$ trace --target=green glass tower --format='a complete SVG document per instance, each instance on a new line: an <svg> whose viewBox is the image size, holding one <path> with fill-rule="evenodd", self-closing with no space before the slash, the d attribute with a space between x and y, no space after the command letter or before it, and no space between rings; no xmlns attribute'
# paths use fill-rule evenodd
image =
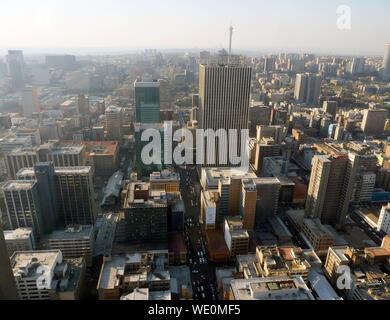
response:
<svg viewBox="0 0 390 320"><path fill-rule="evenodd" d="M134 83L135 95L136 118L136 122L141 123L160 123L160 104L159 85L158 81L147 82L137 81Z"/></svg>

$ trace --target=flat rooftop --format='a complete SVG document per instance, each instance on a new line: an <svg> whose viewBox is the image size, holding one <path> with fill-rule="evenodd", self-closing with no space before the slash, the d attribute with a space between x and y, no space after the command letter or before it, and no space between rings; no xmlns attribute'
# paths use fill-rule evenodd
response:
<svg viewBox="0 0 390 320"><path fill-rule="evenodd" d="M9 180L3 185L2 189L5 191L16 191L29 190L35 186L37 182L35 181L37 180Z"/></svg>
<svg viewBox="0 0 390 320"><path fill-rule="evenodd" d="M11 230L4 230L4 236L5 240L14 240L27 239L31 236L32 232L32 229L30 228L17 228L19 229Z"/></svg>
<svg viewBox="0 0 390 320"><path fill-rule="evenodd" d="M56 230L51 233L47 238L49 240L70 240L74 239L87 238L89 239L93 231L93 226L91 225L82 225L80 229L78 226L74 227L73 231L71 231L70 226L67 229L63 230Z"/></svg>
<svg viewBox="0 0 390 320"><path fill-rule="evenodd" d="M60 250L42 250L40 251L18 251L13 254L10 259L13 272L15 277L19 276L29 278L37 278L41 276L42 272L47 273L54 269L57 262L62 263L62 255ZM47 269L43 267L48 267L48 271Z"/></svg>
<svg viewBox="0 0 390 320"><path fill-rule="evenodd" d="M286 277L283 276L279 277L270 277L246 279L236 279L231 281L231 287L236 300L314 300L314 298L302 278L303 277Z"/></svg>

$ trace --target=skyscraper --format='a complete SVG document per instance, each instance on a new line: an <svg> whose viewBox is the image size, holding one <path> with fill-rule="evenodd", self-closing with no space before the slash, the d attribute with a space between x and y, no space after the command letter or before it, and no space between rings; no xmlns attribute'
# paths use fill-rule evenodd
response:
<svg viewBox="0 0 390 320"><path fill-rule="evenodd" d="M8 222L11 229L16 229L22 227L30 227L33 229L34 235L38 240L42 234L46 233L45 227L41 211L41 205L38 190L37 180L10 180L3 185L3 194L5 201L8 217Z"/></svg>
<svg viewBox="0 0 390 320"><path fill-rule="evenodd" d="M105 115L106 119L105 120L107 135L107 140L112 140L121 141L122 139L122 114L123 116L122 108L111 105L111 106L107 107L105 111Z"/></svg>
<svg viewBox="0 0 390 320"><path fill-rule="evenodd" d="M12 81L12 87L13 89L17 89L21 88L24 82L26 76L25 71L25 64L23 54L24 53L20 50L9 50L7 55L6 58L9 76L10 74Z"/></svg>
<svg viewBox="0 0 390 320"><path fill-rule="evenodd" d="M18 299L18 295L14 278L13 272L11 267L7 249L2 228L0 223L0 300L14 300Z"/></svg>
<svg viewBox="0 0 390 320"><path fill-rule="evenodd" d="M85 166L83 167L59 167L55 168L55 180L59 211L60 220L63 226L74 224L87 225L94 224L96 217L96 211L94 197L94 190L92 178L92 172L91 167Z"/></svg>
<svg viewBox="0 0 390 320"><path fill-rule="evenodd" d="M386 49L383 61L383 66L385 73L386 74L390 76L390 44L389 42L386 46Z"/></svg>
<svg viewBox="0 0 390 320"><path fill-rule="evenodd" d="M220 140L216 140L215 157L215 164L207 164L206 160L210 158L205 151L204 166L220 166L224 167L235 166L237 165L230 163L231 155L241 156L241 129L248 129L249 104L251 81L251 67L239 65L208 64L210 65L200 65L199 84L199 118L200 128L205 130L210 129L214 130L223 129L227 132L231 129L237 129L238 136L236 147L228 144L221 145L222 160L226 163L220 163L218 152Z"/></svg>
<svg viewBox="0 0 390 320"><path fill-rule="evenodd" d="M349 181L345 181L348 159L346 155L339 156L321 155L315 155L312 161L312 168L305 209L307 218L320 218L321 222L327 224L331 223L336 226L342 226L344 222L350 198L350 196L345 187L345 182L347 186Z"/></svg>
<svg viewBox="0 0 390 320"><path fill-rule="evenodd" d="M23 108L24 116L27 117L32 117L33 113L36 112L40 112L40 107L37 92L37 88L34 86L25 86L23 89L22 93L23 99Z"/></svg>
<svg viewBox="0 0 390 320"><path fill-rule="evenodd" d="M77 109L79 114L85 115L89 115L89 100L85 95L81 94L79 94L77 98Z"/></svg>
<svg viewBox="0 0 390 320"><path fill-rule="evenodd" d="M365 134L379 135L383 133L387 117L387 110L383 109L366 109L363 114L362 129Z"/></svg>
<svg viewBox="0 0 390 320"><path fill-rule="evenodd" d="M143 123L156 123L160 122L160 94L159 89L160 83L157 81L148 82L144 81L137 81L134 83L135 95L136 118L136 122Z"/></svg>
<svg viewBox="0 0 390 320"><path fill-rule="evenodd" d="M308 73L303 74L297 74L296 77L295 89L294 93L294 97L298 103L304 103L308 105L317 105L318 103L320 93L321 89L321 79L320 75L316 74Z"/></svg>

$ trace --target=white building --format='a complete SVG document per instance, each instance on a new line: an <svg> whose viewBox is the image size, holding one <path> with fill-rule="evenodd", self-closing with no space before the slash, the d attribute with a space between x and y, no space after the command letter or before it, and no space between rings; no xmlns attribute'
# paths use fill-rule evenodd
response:
<svg viewBox="0 0 390 320"><path fill-rule="evenodd" d="M57 265L62 263L63 259L62 254L60 250L44 250L42 251L29 251L15 252L11 258L11 263L19 296L21 300L45 300L49 299L49 291L52 286L52 280L54 276L54 270Z"/></svg>
<svg viewBox="0 0 390 320"><path fill-rule="evenodd" d="M383 206L381 210L379 218L377 227L378 231L382 231L381 230L388 234L390 234L390 202L387 206Z"/></svg>
<svg viewBox="0 0 390 320"><path fill-rule="evenodd" d="M4 236L6 245L10 256L16 251L29 251L35 249L35 243L33 235L33 232L31 228L20 228L13 230L4 230Z"/></svg>

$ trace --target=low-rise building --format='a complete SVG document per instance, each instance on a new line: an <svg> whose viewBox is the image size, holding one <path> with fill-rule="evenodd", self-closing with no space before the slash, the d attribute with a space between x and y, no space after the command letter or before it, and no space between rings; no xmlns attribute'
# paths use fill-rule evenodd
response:
<svg viewBox="0 0 390 320"><path fill-rule="evenodd" d="M51 250L60 249L64 258L71 258L84 257L87 266L92 266L92 256L94 244L94 234L92 225L70 225L65 228L65 230L56 230L51 233L47 238L48 245Z"/></svg>
<svg viewBox="0 0 390 320"><path fill-rule="evenodd" d="M18 228L14 230L4 230L4 236L6 245L10 256L16 251L29 251L35 249L35 242L33 234L32 228Z"/></svg>
<svg viewBox="0 0 390 320"><path fill-rule="evenodd" d="M100 300L119 300L121 296L126 295L132 292L137 288L147 288L151 291L163 291L170 290L170 273L168 269L169 255L167 250L152 251L131 253L115 256L104 257L101 269L97 288Z"/></svg>
<svg viewBox="0 0 390 320"><path fill-rule="evenodd" d="M39 251L23 251L15 252L10 258L17 287L19 298L23 300L76 300L82 298L83 289L83 285L85 277L85 266L83 258L78 259L64 260L60 250L43 250Z"/></svg>
<svg viewBox="0 0 390 320"><path fill-rule="evenodd" d="M333 236L328 229L323 226L319 219L304 219L302 226L302 231L304 235L311 245L316 252L321 253L328 250L329 247L333 245L334 241Z"/></svg>
<svg viewBox="0 0 390 320"><path fill-rule="evenodd" d="M315 300L310 290L305 283L301 276L296 276L291 277L285 276L281 276L279 277L269 277L245 279L236 279L231 281L230 300Z"/></svg>

